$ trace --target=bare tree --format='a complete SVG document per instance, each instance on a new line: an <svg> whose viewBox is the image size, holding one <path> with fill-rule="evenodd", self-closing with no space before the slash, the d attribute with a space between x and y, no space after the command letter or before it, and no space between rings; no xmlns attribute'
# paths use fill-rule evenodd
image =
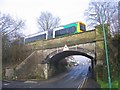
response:
<svg viewBox="0 0 120 90"><path fill-rule="evenodd" d="M60 18L58 17L54 17L51 13L47 12L41 12L41 14L38 19L37 19L40 30L41 32L41 30L44 31L56 28L59 24L60 22Z"/></svg>
<svg viewBox="0 0 120 90"><path fill-rule="evenodd" d="M0 12L0 32L2 32L2 36L10 34L17 32L17 30L18 30L22 29L25 25L24 21L20 20L14 20L10 15L2 14ZM19 30L18 32L20 32Z"/></svg>
<svg viewBox="0 0 120 90"><path fill-rule="evenodd" d="M0 12L0 33L2 33L2 58L3 64L9 63L7 64L13 63L13 61L17 62L17 58L18 59L20 55L19 52L23 53L21 52L23 51L19 51L21 50L25 51L22 49L22 46L24 45L20 44L21 40L22 36L23 37L21 33L21 30L25 25L24 21L20 20L16 20L11 17L10 15L2 14Z"/></svg>
<svg viewBox="0 0 120 90"><path fill-rule="evenodd" d="M102 17L104 21L103 22L106 23L110 24L111 30L115 29L116 26L113 26L117 24L117 20L116 22L117 19L114 19L118 12L117 11L117 2L100 2L100 0L94 0L94 3L93 0L91 0L91 2L89 4L89 8L86 10L85 15L87 19L87 21L89 25L90 26L94 26L102 24L102 19ZM114 21L114 25L113 23Z"/></svg>

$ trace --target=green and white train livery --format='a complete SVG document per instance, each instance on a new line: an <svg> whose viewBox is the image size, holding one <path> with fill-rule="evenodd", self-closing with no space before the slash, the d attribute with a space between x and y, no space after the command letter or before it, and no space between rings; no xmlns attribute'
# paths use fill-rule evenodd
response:
<svg viewBox="0 0 120 90"><path fill-rule="evenodd" d="M86 25L82 22L77 22L73 23L61 26L52 30L50 30L39 33L26 37L25 38L25 43L33 42L43 39L49 40L47 39L62 37L68 35L75 34L83 32L87 31L86 30Z"/></svg>

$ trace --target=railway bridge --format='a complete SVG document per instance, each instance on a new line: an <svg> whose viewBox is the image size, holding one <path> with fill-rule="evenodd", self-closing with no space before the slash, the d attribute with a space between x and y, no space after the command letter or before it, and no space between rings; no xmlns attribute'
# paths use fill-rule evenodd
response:
<svg viewBox="0 0 120 90"><path fill-rule="evenodd" d="M99 33L98 29L96 27L96 29L81 33L68 36L60 37L48 40L44 40L38 41L31 43L28 44L28 46L32 48L34 51L28 58L15 68L16 76L20 77L21 76L30 75L34 75L35 72L35 75L37 71L37 74L44 77L44 74L46 79L48 77L45 75L44 71L46 71L46 68L47 62L52 61L59 61L64 58L73 55L81 55L90 58L92 62L92 70L94 73L94 65L100 61L101 61L100 57L104 55L104 46L103 35ZM65 50L64 49L66 45L69 49ZM27 66L32 66L26 69ZM40 70L44 72L41 74L40 71ZM33 63L30 63L31 62Z"/></svg>

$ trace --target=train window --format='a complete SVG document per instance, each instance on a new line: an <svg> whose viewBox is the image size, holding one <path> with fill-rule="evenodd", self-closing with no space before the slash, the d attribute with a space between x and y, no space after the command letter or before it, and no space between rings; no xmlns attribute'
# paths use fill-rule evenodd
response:
<svg viewBox="0 0 120 90"><path fill-rule="evenodd" d="M81 24L80 25L80 30L86 31L86 29L85 25Z"/></svg>
<svg viewBox="0 0 120 90"><path fill-rule="evenodd" d="M55 31L55 37L63 35L64 31L64 29L59 30Z"/></svg>
<svg viewBox="0 0 120 90"><path fill-rule="evenodd" d="M44 39L46 39L46 34L40 34L42 35L35 36L35 40Z"/></svg>
<svg viewBox="0 0 120 90"><path fill-rule="evenodd" d="M74 27L70 27L69 30L69 34L73 34L76 30L76 29L75 25Z"/></svg>
<svg viewBox="0 0 120 90"><path fill-rule="evenodd" d="M63 29L56 31L55 32L55 37L58 36L66 35L71 34L72 34L76 31L76 27L71 27L69 28Z"/></svg>
<svg viewBox="0 0 120 90"><path fill-rule="evenodd" d="M25 41L26 43L33 42L40 39L46 39L46 34L42 34L34 37L26 38Z"/></svg>
<svg viewBox="0 0 120 90"><path fill-rule="evenodd" d="M26 38L25 41L27 43L35 41L34 40L34 38L32 37L30 38Z"/></svg>

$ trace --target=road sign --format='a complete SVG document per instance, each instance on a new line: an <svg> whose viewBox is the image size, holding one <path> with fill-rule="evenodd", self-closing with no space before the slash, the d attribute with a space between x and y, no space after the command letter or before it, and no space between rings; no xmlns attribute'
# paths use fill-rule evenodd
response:
<svg viewBox="0 0 120 90"><path fill-rule="evenodd" d="M68 46L65 44L64 49L63 47L63 51L69 50Z"/></svg>

